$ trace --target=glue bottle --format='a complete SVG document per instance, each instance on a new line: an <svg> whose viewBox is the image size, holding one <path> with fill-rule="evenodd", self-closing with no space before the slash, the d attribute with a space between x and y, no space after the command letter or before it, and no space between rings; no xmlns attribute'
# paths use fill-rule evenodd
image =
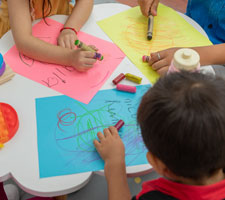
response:
<svg viewBox="0 0 225 200"><path fill-rule="evenodd" d="M4 72L6 67L2 54L0 52L0 76L2 76Z"/></svg>
<svg viewBox="0 0 225 200"><path fill-rule="evenodd" d="M177 50L174 55L173 59L167 73L176 72L178 72L182 70L193 71L191 72L198 71L199 71L200 67L200 57L198 53L195 50L186 48L182 48L182 49Z"/></svg>

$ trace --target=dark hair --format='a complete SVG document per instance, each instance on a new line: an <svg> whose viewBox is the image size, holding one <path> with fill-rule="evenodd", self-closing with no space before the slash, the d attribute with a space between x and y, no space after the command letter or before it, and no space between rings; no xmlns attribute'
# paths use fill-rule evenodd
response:
<svg viewBox="0 0 225 200"><path fill-rule="evenodd" d="M50 0L43 0L42 7L42 16L46 24L47 22L45 20L46 17L50 14L52 9L52 5ZM46 14L45 12L46 12L45 9L50 9L49 10ZM45 7L46 1L47 3L47 8ZM30 3L30 0L29 1Z"/></svg>
<svg viewBox="0 0 225 200"><path fill-rule="evenodd" d="M196 72L194 73L183 71L179 73L172 73L164 77L161 77L158 81L143 97L140 105L138 111L137 119L141 129L144 142L150 152L161 160L172 172L178 176L197 179L209 176L217 170L225 167L225 82L222 78L201 74Z"/></svg>

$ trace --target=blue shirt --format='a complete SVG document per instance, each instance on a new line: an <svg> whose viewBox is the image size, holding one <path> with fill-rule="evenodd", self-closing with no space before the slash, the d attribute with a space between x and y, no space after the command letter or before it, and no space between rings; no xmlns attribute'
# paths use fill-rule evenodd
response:
<svg viewBox="0 0 225 200"><path fill-rule="evenodd" d="M225 0L189 0L188 2L186 14L197 22L206 32L209 38L212 42L214 44L225 43Z"/></svg>

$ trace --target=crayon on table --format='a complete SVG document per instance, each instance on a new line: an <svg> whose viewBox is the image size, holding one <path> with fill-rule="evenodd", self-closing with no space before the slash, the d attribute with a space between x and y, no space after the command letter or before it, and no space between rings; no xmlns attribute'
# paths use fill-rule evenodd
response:
<svg viewBox="0 0 225 200"><path fill-rule="evenodd" d="M114 78L112 82L116 85L122 80L125 78L125 75L123 73L119 74L115 79Z"/></svg>
<svg viewBox="0 0 225 200"><path fill-rule="evenodd" d="M142 61L145 62L149 62L150 58L150 56L145 55L142 57Z"/></svg>
<svg viewBox="0 0 225 200"><path fill-rule="evenodd" d="M133 93L136 93L136 87L127 85L119 84L117 84L116 89L122 91Z"/></svg>
<svg viewBox="0 0 225 200"><path fill-rule="evenodd" d="M127 79L133 82L140 84L142 80L142 78L132 74L128 73L125 74L126 79Z"/></svg>
<svg viewBox="0 0 225 200"><path fill-rule="evenodd" d="M114 127L117 128L118 131L121 129L124 124L124 121L123 120L119 120Z"/></svg>
<svg viewBox="0 0 225 200"><path fill-rule="evenodd" d="M153 31L154 17L150 14L148 18L148 24L147 39L150 40L151 40L153 35Z"/></svg>

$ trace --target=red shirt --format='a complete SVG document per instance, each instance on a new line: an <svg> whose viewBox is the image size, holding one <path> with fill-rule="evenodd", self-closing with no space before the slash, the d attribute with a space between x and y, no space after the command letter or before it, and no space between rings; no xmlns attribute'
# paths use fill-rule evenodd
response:
<svg viewBox="0 0 225 200"><path fill-rule="evenodd" d="M149 199L154 199L149 197L153 196L150 194L156 192L161 195L158 196L162 197L165 196L165 198L157 198L160 199L167 199L194 200L220 200L225 199L225 180L223 180L217 183L210 185L203 186L189 185L179 183L168 180L164 178L161 178L143 183L142 187L142 191L136 196L136 200Z"/></svg>

